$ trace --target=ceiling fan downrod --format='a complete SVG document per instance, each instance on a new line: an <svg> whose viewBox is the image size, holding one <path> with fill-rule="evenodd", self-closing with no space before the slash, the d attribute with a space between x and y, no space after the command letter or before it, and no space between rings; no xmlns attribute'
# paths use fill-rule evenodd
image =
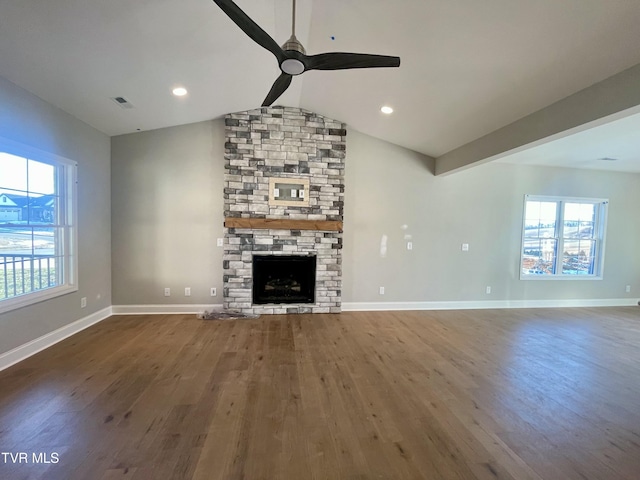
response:
<svg viewBox="0 0 640 480"><path fill-rule="evenodd" d="M300 42L295 35L296 15L296 0L293 0L292 17L292 34L290 38L282 45L282 50L291 50L296 51L303 54L306 54L306 51Z"/></svg>

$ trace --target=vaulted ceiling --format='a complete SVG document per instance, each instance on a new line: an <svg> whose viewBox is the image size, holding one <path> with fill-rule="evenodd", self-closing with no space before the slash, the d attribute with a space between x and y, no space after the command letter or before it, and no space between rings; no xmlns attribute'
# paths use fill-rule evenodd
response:
<svg viewBox="0 0 640 480"><path fill-rule="evenodd" d="M401 56L401 68L336 71L312 71L294 78L293 85L275 104L302 107L345 122L360 131L436 158L640 63L640 2L636 0L397 0L298 0L296 34L310 54L336 50ZM107 134L114 135L200 121L259 106L279 72L274 56L251 41L211 0L0 0L0 75ZM291 34L291 0L235 0L237 4L281 45ZM640 162L639 139L629 146L637 121L626 136L616 129L617 135L625 138L625 154ZM122 110L111 98L124 96L135 108ZM185 86L190 93L178 99L170 93L174 86ZM390 105L396 111L388 117L379 112L382 105Z"/></svg>

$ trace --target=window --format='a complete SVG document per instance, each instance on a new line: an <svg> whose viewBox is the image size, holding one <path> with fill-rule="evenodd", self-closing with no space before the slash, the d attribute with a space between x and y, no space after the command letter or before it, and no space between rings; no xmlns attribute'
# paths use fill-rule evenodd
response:
<svg viewBox="0 0 640 480"><path fill-rule="evenodd" d="M76 165L68 160L0 139L0 234L0 313L77 290L76 282L75 197L76 188L75 175Z"/></svg>
<svg viewBox="0 0 640 480"><path fill-rule="evenodd" d="M602 279L602 274L605 230L608 201L601 199L550 197L534 196L526 195L525 200L521 257L521 278L569 278Z"/></svg>

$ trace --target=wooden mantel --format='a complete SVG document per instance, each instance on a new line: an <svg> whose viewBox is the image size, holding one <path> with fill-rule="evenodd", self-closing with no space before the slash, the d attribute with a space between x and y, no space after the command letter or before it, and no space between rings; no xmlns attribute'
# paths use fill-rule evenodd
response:
<svg viewBox="0 0 640 480"><path fill-rule="evenodd" d="M295 220L285 219L245 218L225 217L224 226L228 228L262 229L287 230L304 230L327 231L343 231L343 223L340 221Z"/></svg>

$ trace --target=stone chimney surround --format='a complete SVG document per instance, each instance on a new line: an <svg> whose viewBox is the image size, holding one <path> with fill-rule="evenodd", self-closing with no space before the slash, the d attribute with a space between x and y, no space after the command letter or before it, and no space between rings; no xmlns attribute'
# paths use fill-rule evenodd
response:
<svg viewBox="0 0 640 480"><path fill-rule="evenodd" d="M226 115L225 120L225 162L224 199L225 219L223 265L223 282L224 308L254 314L319 313L337 313L341 311L342 267L342 229L344 198L344 169L346 154L346 125L306 110L287 107L263 107L258 109ZM316 287L314 303L252 305L252 262L254 255L316 255ZM308 185L307 198L289 203L273 201L274 179Z"/></svg>

